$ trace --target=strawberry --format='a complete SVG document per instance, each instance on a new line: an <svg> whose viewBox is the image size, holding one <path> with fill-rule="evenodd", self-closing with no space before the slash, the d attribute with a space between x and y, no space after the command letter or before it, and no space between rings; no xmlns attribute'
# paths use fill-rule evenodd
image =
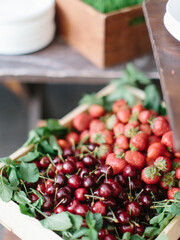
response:
<svg viewBox="0 0 180 240"><path fill-rule="evenodd" d="M75 132L71 132L67 134L66 137L66 141L72 145L73 144L78 144L79 140L79 135Z"/></svg>
<svg viewBox="0 0 180 240"><path fill-rule="evenodd" d="M105 123L98 119L95 119L91 121L89 127L90 131L93 131L98 132L104 130L105 130L106 126L105 127Z"/></svg>
<svg viewBox="0 0 180 240"><path fill-rule="evenodd" d="M148 142L148 147L154 143L156 143L161 142L161 138L154 135L153 135L149 137Z"/></svg>
<svg viewBox="0 0 180 240"><path fill-rule="evenodd" d="M94 153L95 158L97 155L98 159L100 159L105 160L110 153L112 153L112 146L107 144L101 144L100 146L95 148Z"/></svg>
<svg viewBox="0 0 180 240"><path fill-rule="evenodd" d="M160 156L162 156L165 150L165 147L162 143L158 142L159 143L154 143L148 147L147 152L147 158L150 159L155 159L159 157Z"/></svg>
<svg viewBox="0 0 180 240"><path fill-rule="evenodd" d="M140 103L136 104L136 105L132 107L132 113L138 112L139 113L144 110L144 108L142 104L143 103Z"/></svg>
<svg viewBox="0 0 180 240"><path fill-rule="evenodd" d="M167 121L164 117L160 116L156 118L153 121L152 126L152 130L154 134L154 135L158 136L162 136L163 135L167 132L170 131L169 123Z"/></svg>
<svg viewBox="0 0 180 240"><path fill-rule="evenodd" d="M113 151L116 155L120 155L126 152L125 151L125 150L121 148L119 148L115 143Z"/></svg>
<svg viewBox="0 0 180 240"><path fill-rule="evenodd" d="M116 137L124 133L124 124L120 123L116 124L113 128L113 130L115 137Z"/></svg>
<svg viewBox="0 0 180 240"><path fill-rule="evenodd" d="M84 130L84 132L83 130L79 136L79 139L81 143L88 143L89 135L90 135L88 130Z"/></svg>
<svg viewBox="0 0 180 240"><path fill-rule="evenodd" d="M120 156L122 155L116 155L115 153L111 153L107 156L105 164L108 165L110 165L113 169L113 174L115 175L121 173L126 165L127 165L126 161Z"/></svg>
<svg viewBox="0 0 180 240"><path fill-rule="evenodd" d="M146 149L148 141L148 135L146 133L142 132L140 133L139 133L132 137L130 141L131 146L135 147L136 149L140 151L144 151Z"/></svg>
<svg viewBox="0 0 180 240"><path fill-rule="evenodd" d="M137 125L133 123L127 123L124 127L124 135L128 137L129 138L131 138L132 137L138 133L139 129L138 125Z"/></svg>
<svg viewBox="0 0 180 240"><path fill-rule="evenodd" d="M147 167L142 170L141 175L142 180L147 184L155 184L160 181L161 176L158 170L155 166L152 165L152 166Z"/></svg>
<svg viewBox="0 0 180 240"><path fill-rule="evenodd" d="M172 165L172 169L175 170L178 168L180 168L180 158L175 158L174 160L173 158Z"/></svg>
<svg viewBox="0 0 180 240"><path fill-rule="evenodd" d="M176 158L180 158L180 152L175 152L174 155Z"/></svg>
<svg viewBox="0 0 180 240"><path fill-rule="evenodd" d="M117 113L120 109L122 106L126 106L127 104L125 100L121 99L116 101L115 101L112 106L112 111L115 113Z"/></svg>
<svg viewBox="0 0 180 240"><path fill-rule="evenodd" d="M165 173L163 177L162 177L160 181L160 185L163 189L167 189L172 188L175 184L175 178L173 170L172 172Z"/></svg>
<svg viewBox="0 0 180 240"><path fill-rule="evenodd" d="M102 144L104 143L109 144L113 144L114 140L113 142L113 132L109 130L103 130L100 132L90 132L90 142L93 143Z"/></svg>
<svg viewBox="0 0 180 240"><path fill-rule="evenodd" d="M164 151L163 156L170 158L172 158L172 153L168 152L170 151L165 150L165 153Z"/></svg>
<svg viewBox="0 0 180 240"><path fill-rule="evenodd" d="M118 124L118 120L115 114L110 115L107 119L106 117L105 124L106 122L106 127L108 130L112 130L114 127L114 126Z"/></svg>
<svg viewBox="0 0 180 240"><path fill-rule="evenodd" d="M142 124L139 126L139 130L149 135L150 136L152 132L150 125L146 123L147 124Z"/></svg>
<svg viewBox="0 0 180 240"><path fill-rule="evenodd" d="M69 148L71 146L70 143L63 139L58 139L57 141L59 145L62 149L67 148Z"/></svg>
<svg viewBox="0 0 180 240"><path fill-rule="evenodd" d="M117 113L117 118L123 123L127 123L129 121L131 114L131 112L130 107L126 106L122 107L121 107Z"/></svg>
<svg viewBox="0 0 180 240"><path fill-rule="evenodd" d="M94 104L90 106L89 110L89 114L94 118L98 118L102 116L103 114L104 116L105 111L104 107L100 105L96 104Z"/></svg>
<svg viewBox="0 0 180 240"><path fill-rule="evenodd" d="M174 199L175 194L179 191L180 191L180 188L174 187L170 189L169 189L167 193L168 199Z"/></svg>
<svg viewBox="0 0 180 240"><path fill-rule="evenodd" d="M125 149L129 149L129 140L125 135L121 135L117 137L115 142L120 148Z"/></svg>
<svg viewBox="0 0 180 240"><path fill-rule="evenodd" d="M140 122L144 124L148 123L148 122L151 118L151 114L149 110L144 110L139 113L139 117L138 118Z"/></svg>
<svg viewBox="0 0 180 240"><path fill-rule="evenodd" d="M165 133L162 137L161 142L167 147L170 152L174 151L173 136L173 132L171 131L169 131Z"/></svg>
<svg viewBox="0 0 180 240"><path fill-rule="evenodd" d="M83 131L89 128L89 126L91 119L90 115L86 113L82 113L78 114L78 115L74 117L73 121L73 125L75 129L79 131Z"/></svg>
<svg viewBox="0 0 180 240"><path fill-rule="evenodd" d="M179 180L180 180L180 167L176 169L175 173L175 177Z"/></svg>
<svg viewBox="0 0 180 240"><path fill-rule="evenodd" d="M171 169L171 160L167 157L161 156L155 159L157 160L154 161L154 165L158 168L158 170L166 173L170 171Z"/></svg>
<svg viewBox="0 0 180 240"><path fill-rule="evenodd" d="M145 162L145 158L143 154L141 152L137 151L132 151L130 150L126 152L125 155L125 159L128 164L135 167L135 168L142 169L144 166Z"/></svg>

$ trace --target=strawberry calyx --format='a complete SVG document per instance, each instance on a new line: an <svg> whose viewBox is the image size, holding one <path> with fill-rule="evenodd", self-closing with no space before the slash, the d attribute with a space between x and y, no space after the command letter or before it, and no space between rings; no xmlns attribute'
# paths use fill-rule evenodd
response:
<svg viewBox="0 0 180 240"><path fill-rule="evenodd" d="M96 157L100 158L106 154L108 152L109 148L107 145L104 144L100 145L101 146L95 148L93 153L94 155L94 157Z"/></svg>
<svg viewBox="0 0 180 240"><path fill-rule="evenodd" d="M133 128L132 126L130 129L126 131L125 136L129 138L131 138L136 135L137 135L138 131L139 131L139 127Z"/></svg>
<svg viewBox="0 0 180 240"><path fill-rule="evenodd" d="M135 122L133 121L138 121L139 112L137 111L133 113L130 118L128 122L131 123Z"/></svg>
<svg viewBox="0 0 180 240"><path fill-rule="evenodd" d="M138 151L138 147L137 149L134 145L133 146L130 142L129 146L131 151L133 152L134 151Z"/></svg>
<svg viewBox="0 0 180 240"><path fill-rule="evenodd" d="M93 142L95 142L101 144L102 144L106 142L104 137L101 132L99 132L93 135Z"/></svg>
<svg viewBox="0 0 180 240"><path fill-rule="evenodd" d="M159 171L161 171L165 172L167 169L167 165L166 158L165 160L162 156L162 158L157 159L154 164Z"/></svg>
<svg viewBox="0 0 180 240"><path fill-rule="evenodd" d="M114 114L112 115L106 119L106 127L108 130L112 130L116 122L116 115Z"/></svg>
<svg viewBox="0 0 180 240"><path fill-rule="evenodd" d="M171 188L175 185L175 171L170 171L172 172L165 173L162 178L161 181L162 181L164 186L166 187L167 185L170 189Z"/></svg>
<svg viewBox="0 0 180 240"><path fill-rule="evenodd" d="M120 154L116 154L115 157L118 158L124 159L125 155L125 152L124 154L123 149Z"/></svg>
<svg viewBox="0 0 180 240"><path fill-rule="evenodd" d="M161 176L160 172L159 171L156 166L152 165L146 169L145 172L146 176L152 180L156 178L157 176Z"/></svg>

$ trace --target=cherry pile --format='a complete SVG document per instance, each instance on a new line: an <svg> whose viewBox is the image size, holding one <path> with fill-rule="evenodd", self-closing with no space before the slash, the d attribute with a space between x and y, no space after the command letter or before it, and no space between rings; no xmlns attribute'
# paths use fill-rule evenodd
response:
<svg viewBox="0 0 180 240"><path fill-rule="evenodd" d="M52 156L46 155L41 158L34 161L40 172L40 178L36 184L26 184L26 188L34 188L44 197L44 201L41 211L49 217L52 213L60 213L65 211L82 216L84 218L87 212L100 213L103 217L103 227L98 235L99 239L110 240L118 239L114 236L121 236L126 232L142 236L146 227L149 225L149 220L157 214L153 207L154 202L168 198L173 198L175 192L180 191L180 153L173 153L172 133L170 129L167 117L158 116L153 110L146 110L141 103L131 108L127 104L124 100L118 100L113 104L111 113L106 113L104 107L97 105L92 105L89 109L87 113L81 113L73 119L73 129L67 135L65 139L56 139L63 152L57 156ZM38 200L38 196L33 193L29 196L33 203ZM83 220L83 226L87 226L85 220ZM36 218L42 218L38 213Z"/></svg>

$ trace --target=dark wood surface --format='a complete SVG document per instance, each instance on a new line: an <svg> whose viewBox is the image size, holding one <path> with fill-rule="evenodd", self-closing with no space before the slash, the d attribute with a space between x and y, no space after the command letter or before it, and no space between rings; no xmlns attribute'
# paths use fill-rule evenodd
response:
<svg viewBox="0 0 180 240"><path fill-rule="evenodd" d="M165 0L150 0L144 3L143 8L150 37L156 63L160 76L160 80L163 92L167 107L169 119L170 119L171 126L174 132L174 136L175 140L176 150L180 150L180 123L179 125L180 117L180 42L179 42L169 34L164 25L163 20L164 15L167 1Z"/></svg>
<svg viewBox="0 0 180 240"><path fill-rule="evenodd" d="M49 83L53 82L60 83L79 83L83 84L90 83L94 84L97 83L108 83L110 79L114 78L118 78L122 75L122 70L125 66L125 64L121 64L104 70L100 70L92 64L86 59L75 51L70 47L58 39L55 39L53 43L46 48L38 52L32 54L19 56L6 56L0 55L0 82L5 81L10 78L15 77L21 82L28 83L43 83L47 82ZM158 78L158 76L153 56L151 53L142 57L137 58L132 61L138 69L143 71L153 78Z"/></svg>

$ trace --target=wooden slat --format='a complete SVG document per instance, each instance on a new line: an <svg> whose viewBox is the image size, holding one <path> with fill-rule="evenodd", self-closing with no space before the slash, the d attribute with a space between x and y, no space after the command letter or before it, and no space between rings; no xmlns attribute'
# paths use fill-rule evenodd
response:
<svg viewBox="0 0 180 240"><path fill-rule="evenodd" d="M180 118L180 109L179 111L180 98L180 42L173 38L165 28L163 22L163 18L166 10L166 6L167 0L150 0L146 2L145 1L143 7L146 20L152 45L157 67L160 75L160 79L163 92L167 108L170 121L171 127L174 133L175 143L176 150L180 150L180 126L179 122Z"/></svg>

